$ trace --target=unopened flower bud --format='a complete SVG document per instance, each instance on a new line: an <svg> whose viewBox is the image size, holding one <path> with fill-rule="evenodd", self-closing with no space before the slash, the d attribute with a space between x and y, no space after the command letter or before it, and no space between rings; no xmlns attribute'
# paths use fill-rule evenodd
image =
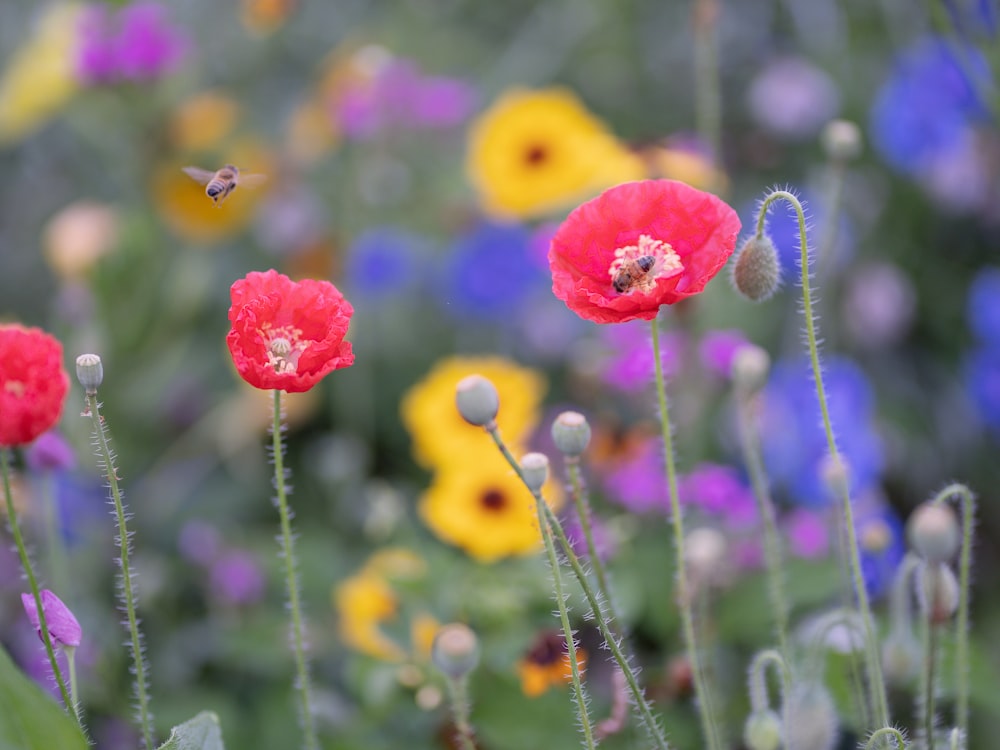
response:
<svg viewBox="0 0 1000 750"><path fill-rule="evenodd" d="M103 365L100 356L95 354L83 354L77 357L76 364L76 369L78 380L85 390L88 395L96 394L97 390L103 382Z"/></svg>
<svg viewBox="0 0 1000 750"><path fill-rule="evenodd" d="M917 600L921 610L927 617L931 624L938 625L948 622L957 609L960 589L954 573L949 566L942 563L923 563L917 571Z"/></svg>
<svg viewBox="0 0 1000 750"><path fill-rule="evenodd" d="M768 708L763 710L756 711L749 715L744 727L743 739L748 750L778 750L782 745L781 721L777 714Z"/></svg>
<svg viewBox="0 0 1000 750"><path fill-rule="evenodd" d="M548 479L549 467L549 460L545 454L533 452L524 455L521 459L520 466L525 483L532 492L539 492Z"/></svg>
<svg viewBox="0 0 1000 750"><path fill-rule="evenodd" d="M850 492L850 468L843 456L839 454L835 457L828 453L822 460L820 468L820 475L824 484L835 497L842 497Z"/></svg>
<svg viewBox="0 0 1000 750"><path fill-rule="evenodd" d="M781 280L781 269L776 248L768 235L753 235L741 247L732 266L731 279L735 288L741 295L754 302L763 301L772 296L779 287Z"/></svg>
<svg viewBox="0 0 1000 750"><path fill-rule="evenodd" d="M585 416L577 412L571 411L565 411L558 415L551 428L551 433L557 449L564 455L571 458L575 458L581 455L588 447L591 437L591 428Z"/></svg>
<svg viewBox="0 0 1000 750"><path fill-rule="evenodd" d="M455 680L460 679L468 674L477 666L479 657L478 640L474 632L467 626L461 623L452 623L441 627L435 638L432 649L432 660L436 667L448 677Z"/></svg>
<svg viewBox="0 0 1000 750"><path fill-rule="evenodd" d="M742 391L749 394L756 393L766 384L770 367L770 358L767 352L760 347L752 344L747 344L739 348L733 358L731 373L735 385Z"/></svg>
<svg viewBox="0 0 1000 750"><path fill-rule="evenodd" d="M960 534L958 522L954 512L949 506L938 503L925 503L917 508L910 517L907 524L908 538L914 549L921 558L930 563L944 562L953 558L957 551L960 543Z"/></svg>
<svg viewBox="0 0 1000 750"><path fill-rule="evenodd" d="M836 709L830 694L822 684L810 681L796 683L785 697L782 712L785 750L832 750L838 737Z"/></svg>
<svg viewBox="0 0 1000 750"><path fill-rule="evenodd" d="M837 119L829 122L824 128L821 134L821 143L828 157L835 161L846 161L854 159L860 154L862 145L860 130L856 124L848 120Z"/></svg>
<svg viewBox="0 0 1000 750"><path fill-rule="evenodd" d="M464 378L456 385L456 404L459 412L464 419L472 425L487 427L493 423L499 410L499 396L493 383L482 375L474 374Z"/></svg>
<svg viewBox="0 0 1000 750"><path fill-rule="evenodd" d="M73 649L81 644L82 638L82 630L78 621L66 605L51 591L43 588L40 592L40 597L47 627L53 646ZM34 596L29 593L21 593L22 603L29 620L39 636L44 640L41 630L40 619Z"/></svg>
<svg viewBox="0 0 1000 750"><path fill-rule="evenodd" d="M882 665L886 679L891 683L897 685L907 685L918 676L922 661L922 649L916 638L910 633L899 632L889 635L882 647Z"/></svg>

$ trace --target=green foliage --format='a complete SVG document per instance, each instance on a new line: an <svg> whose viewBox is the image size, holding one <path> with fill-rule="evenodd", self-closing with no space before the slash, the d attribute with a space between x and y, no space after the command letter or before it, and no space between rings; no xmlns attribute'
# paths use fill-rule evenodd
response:
<svg viewBox="0 0 1000 750"><path fill-rule="evenodd" d="M70 716L63 710L36 684L22 673L13 663L5 650L0 647L0 750L84 750L88 747L88 743Z"/></svg>
<svg viewBox="0 0 1000 750"><path fill-rule="evenodd" d="M211 711L203 711L192 719L174 728L168 741L162 745L159 750L224 750L221 731L218 716Z"/></svg>

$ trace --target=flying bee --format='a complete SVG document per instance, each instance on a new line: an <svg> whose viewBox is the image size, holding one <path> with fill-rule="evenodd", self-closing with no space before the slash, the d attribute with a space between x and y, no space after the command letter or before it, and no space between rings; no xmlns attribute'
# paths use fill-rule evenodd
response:
<svg viewBox="0 0 1000 750"><path fill-rule="evenodd" d="M211 198L215 206L219 207L238 185L250 188L258 186L266 180L266 175L258 174L241 173L237 167L231 164L226 164L220 169L214 172L195 167L184 167L183 171L190 177L199 183L206 186L206 195Z"/></svg>
<svg viewBox="0 0 1000 750"><path fill-rule="evenodd" d="M651 255L645 255L637 258L623 260L612 281L612 285L615 291L622 294L630 291L645 280L655 263L655 257Z"/></svg>

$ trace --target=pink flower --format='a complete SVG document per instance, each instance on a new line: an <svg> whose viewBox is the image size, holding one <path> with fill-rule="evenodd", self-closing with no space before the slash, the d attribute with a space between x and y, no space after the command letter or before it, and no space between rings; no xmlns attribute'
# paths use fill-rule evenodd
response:
<svg viewBox="0 0 1000 750"><path fill-rule="evenodd" d="M66 605L51 591L44 588L40 593L43 611L51 640L55 646L69 647L74 648L80 645L82 638L82 629L75 617ZM39 636L43 640L37 607L33 595L29 593L22 593L21 597L26 614Z"/></svg>
<svg viewBox="0 0 1000 750"><path fill-rule="evenodd" d="M703 367L707 370L727 380L731 375L732 364L736 354L741 348L749 343L743 333L737 330L717 330L708 332L701 341L699 345L699 358Z"/></svg>

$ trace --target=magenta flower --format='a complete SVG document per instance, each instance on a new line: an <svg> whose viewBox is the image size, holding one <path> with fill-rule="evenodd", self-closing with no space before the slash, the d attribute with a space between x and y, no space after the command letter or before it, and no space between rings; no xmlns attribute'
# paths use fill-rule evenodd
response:
<svg viewBox="0 0 1000 750"><path fill-rule="evenodd" d="M602 377L605 383L624 392L633 392L647 388L653 382L655 367L648 325L632 324L613 325L601 330L604 340L610 345L612 352L603 368ZM661 361L665 377L669 378L679 372L686 340L684 333L669 331L661 335Z"/></svg>
<svg viewBox="0 0 1000 750"><path fill-rule="evenodd" d="M757 511L756 502L752 491L740 476L737 470L728 466L709 463L702 463L680 480L678 488L679 499L682 504L699 508L705 514L721 518L730 529L741 530L753 527L757 522Z"/></svg>
<svg viewBox="0 0 1000 750"><path fill-rule="evenodd" d="M749 343L743 333L737 330L717 330L708 332L699 343L698 353L702 366L708 371L725 379L730 377L733 361L738 351Z"/></svg>
<svg viewBox="0 0 1000 750"><path fill-rule="evenodd" d="M44 588L40 593L44 615L53 645L74 648L80 645L82 638L82 629L75 617L66 605L51 591ZM40 638L44 641L41 631L38 612L33 595L29 593L22 593L21 598L26 613Z"/></svg>
<svg viewBox="0 0 1000 750"><path fill-rule="evenodd" d="M606 525L597 517L592 514L590 519L591 525L591 534L597 555L602 562L606 562L615 554L616 548L615 541ZM582 559L589 559L589 551L584 531L578 515L574 514L564 522L564 528L569 542L575 554Z"/></svg>
<svg viewBox="0 0 1000 750"><path fill-rule="evenodd" d="M805 559L822 559L828 555L830 550L830 541L827 529L828 524L824 514L804 509L797 509L788 515L784 521L784 528L788 541L789 549L794 556Z"/></svg>
<svg viewBox="0 0 1000 750"><path fill-rule="evenodd" d="M80 13L77 31L76 76L87 86L112 82L117 77L117 66L110 15L108 5L88 5Z"/></svg>
<svg viewBox="0 0 1000 750"><path fill-rule="evenodd" d="M237 606L254 604L261 599L266 590L266 579L257 561L251 553L240 550L234 550L225 553L216 560L210 571L210 583L212 592L220 599L228 604Z"/></svg>
<svg viewBox="0 0 1000 750"><path fill-rule="evenodd" d="M25 462L32 471L38 473L62 471L72 469L75 465L75 456L72 448L63 436L54 429L44 433L28 446L25 452Z"/></svg>
<svg viewBox="0 0 1000 750"><path fill-rule="evenodd" d="M653 437L637 446L633 453L615 462L611 470L607 472L603 479L603 484L608 497L633 513L645 513L653 511L666 512L669 506L669 495L664 477L663 458L663 449L661 439Z"/></svg>

